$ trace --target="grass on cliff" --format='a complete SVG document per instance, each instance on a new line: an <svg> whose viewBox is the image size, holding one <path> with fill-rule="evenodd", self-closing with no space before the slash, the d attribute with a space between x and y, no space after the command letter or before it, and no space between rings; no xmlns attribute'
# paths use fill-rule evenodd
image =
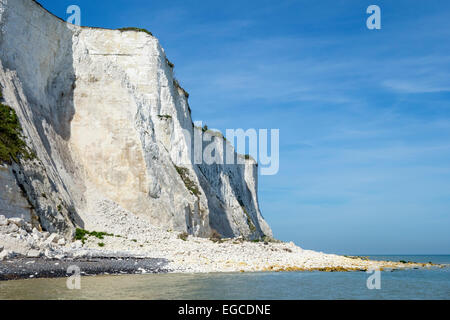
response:
<svg viewBox="0 0 450 320"><path fill-rule="evenodd" d="M191 180L189 176L188 169L186 168L175 166L176 170L180 176L184 183L187 189L193 194L197 196L201 194L200 193L198 186Z"/></svg>
<svg viewBox="0 0 450 320"><path fill-rule="evenodd" d="M189 236L190 235L186 232L183 232L179 234L178 237L180 239L184 241L188 241L187 240Z"/></svg>
<svg viewBox="0 0 450 320"><path fill-rule="evenodd" d="M134 27L126 27L122 28L116 29L123 32L130 31L143 32L148 34L152 36L154 35L149 31L146 29Z"/></svg>
<svg viewBox="0 0 450 320"><path fill-rule="evenodd" d="M222 237L220 233L217 232L217 230L213 229L212 228L209 240L216 243L223 243Z"/></svg>
<svg viewBox="0 0 450 320"><path fill-rule="evenodd" d="M225 141L229 141L227 139L220 131L210 130L206 124L202 127L192 124L194 129L197 129L202 131L202 133L207 133L215 137L221 138Z"/></svg>
<svg viewBox="0 0 450 320"><path fill-rule="evenodd" d="M12 108L4 104L0 103L0 163L7 163L9 164L13 161L18 162L19 157L27 159L31 159L35 157L34 153L30 151L23 139L21 126L16 113ZM0 89L0 99L3 97Z"/></svg>
<svg viewBox="0 0 450 320"><path fill-rule="evenodd" d="M253 233L257 231L257 230L249 214L244 206L242 206L242 208L247 218L247 223L251 232Z"/></svg>
<svg viewBox="0 0 450 320"><path fill-rule="evenodd" d="M183 92L184 96L188 99L190 95L189 94L179 83L177 79L173 79L173 85L177 88L178 88Z"/></svg>
<svg viewBox="0 0 450 320"><path fill-rule="evenodd" d="M174 70L175 65L167 58L166 57L166 62L172 70L173 68Z"/></svg>
<svg viewBox="0 0 450 320"><path fill-rule="evenodd" d="M91 236L95 237L101 240L103 240L105 236L114 236L113 234L109 234L105 232L99 232L93 231L91 232L77 227L75 235L75 240L81 240L83 243L84 244L88 237Z"/></svg>

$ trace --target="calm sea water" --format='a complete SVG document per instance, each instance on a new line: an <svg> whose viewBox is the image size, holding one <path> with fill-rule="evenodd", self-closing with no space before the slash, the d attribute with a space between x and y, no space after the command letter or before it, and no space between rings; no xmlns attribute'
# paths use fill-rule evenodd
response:
<svg viewBox="0 0 450 320"><path fill-rule="evenodd" d="M0 282L0 299L219 299L362 299L450 299L450 267L440 269L381 272L381 290L368 290L366 284L369 274L362 272L338 273L308 272L276 273L202 274L198 275L182 274L105 276L86 277L81 279L81 290L67 290L66 279L38 279ZM397 261L402 260L420 262L432 262L450 265L450 255L433 256L371 256L372 259Z"/></svg>

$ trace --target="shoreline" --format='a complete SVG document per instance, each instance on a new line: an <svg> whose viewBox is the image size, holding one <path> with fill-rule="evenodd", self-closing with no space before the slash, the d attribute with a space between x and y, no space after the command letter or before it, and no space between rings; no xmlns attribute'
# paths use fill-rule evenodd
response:
<svg viewBox="0 0 450 320"><path fill-rule="evenodd" d="M67 276L67 266L77 265L86 274L186 273L271 272L315 271L338 272L424 268L430 268L438 265L431 263L418 263L403 261L398 262L371 260L365 257L343 256L303 249L292 242L287 243L270 239L259 241L248 241L241 237L224 239L212 238L200 238L174 231L154 227L132 215L124 216L122 211L116 215L109 209L107 218L97 220L88 227L90 231L78 229L76 239L65 239L61 235L38 231L22 219L0 217L0 279L19 279L41 277Z"/></svg>
<svg viewBox="0 0 450 320"><path fill-rule="evenodd" d="M177 270L173 270L168 267L169 261L165 259L151 258L134 258L106 257L71 259L49 259L44 257L34 258L20 257L4 261L0 261L0 282L8 281L34 279L45 279L68 278L74 274L67 271L70 266L76 266L79 268L81 277L108 275L116 276L125 275L164 274L185 274L228 273L244 273L297 272L366 272L370 268L354 267L317 267L308 269L299 267L292 267L266 268L262 270L252 271L228 271L206 272L185 272ZM397 262L391 261L378 261L391 266L386 268L380 267L380 271L390 272L402 270L420 269L443 268L449 266L438 264L427 264L412 262L399 266Z"/></svg>

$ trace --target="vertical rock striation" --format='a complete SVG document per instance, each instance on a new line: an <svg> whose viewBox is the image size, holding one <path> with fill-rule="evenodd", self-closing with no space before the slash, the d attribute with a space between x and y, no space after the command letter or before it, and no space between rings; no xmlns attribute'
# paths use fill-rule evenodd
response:
<svg viewBox="0 0 450 320"><path fill-rule="evenodd" d="M5 100L18 114L28 145L36 152L37 159L13 164L13 171L18 184L24 192L43 229L70 235L76 226L88 228L95 216L99 199L111 201L141 217L153 225L206 237L214 230L227 237L240 235L252 238L271 235L271 230L260 214L257 196L257 164L249 158L243 165L194 164L190 156L193 152L193 141L186 136L187 131L192 138L197 130L193 125L187 95L174 78L172 68L158 40L145 32L110 30L73 26L53 16L33 0L0 0L0 82ZM206 132L212 143L225 152L235 152L222 137Z"/></svg>

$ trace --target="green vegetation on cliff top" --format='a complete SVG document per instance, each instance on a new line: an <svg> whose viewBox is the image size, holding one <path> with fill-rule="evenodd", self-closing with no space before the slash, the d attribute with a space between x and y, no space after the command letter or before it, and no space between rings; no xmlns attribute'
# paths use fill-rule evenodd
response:
<svg viewBox="0 0 450 320"><path fill-rule="evenodd" d="M118 30L123 32L130 31L143 32L148 34L152 36L154 35L149 31L145 29L141 28L133 27L125 27L123 28L119 28Z"/></svg>

